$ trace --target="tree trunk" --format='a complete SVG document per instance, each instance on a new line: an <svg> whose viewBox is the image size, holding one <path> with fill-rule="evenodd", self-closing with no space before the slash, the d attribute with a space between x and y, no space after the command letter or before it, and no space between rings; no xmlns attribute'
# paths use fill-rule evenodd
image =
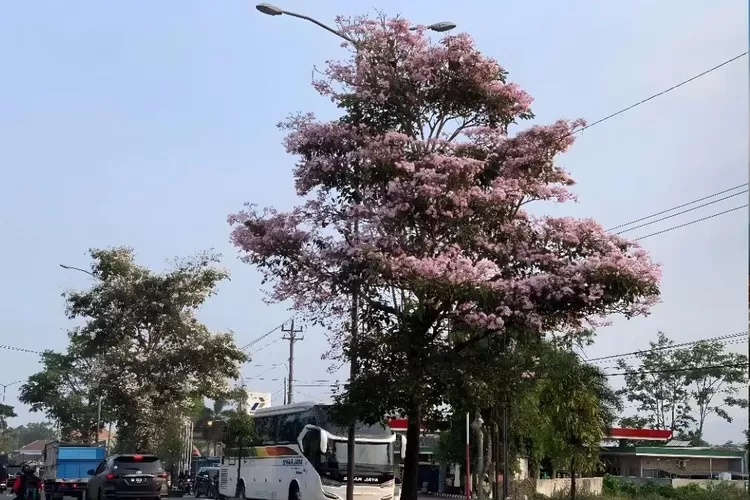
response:
<svg viewBox="0 0 750 500"><path fill-rule="evenodd" d="M576 475L575 466L575 462L574 458L571 458L570 472L571 480L571 487L570 492L571 496L571 500L575 500L576 498L576 478L575 473Z"/></svg>
<svg viewBox="0 0 750 500"><path fill-rule="evenodd" d="M408 420L406 436L406 451L404 461L404 468L402 481L401 500L417 500L418 492L418 472L419 450L419 439L421 424L421 406L414 402L413 406L407 414Z"/></svg>

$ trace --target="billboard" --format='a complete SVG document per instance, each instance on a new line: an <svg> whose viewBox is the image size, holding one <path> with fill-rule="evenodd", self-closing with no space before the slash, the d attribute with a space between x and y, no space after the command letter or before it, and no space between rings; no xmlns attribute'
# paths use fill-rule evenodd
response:
<svg viewBox="0 0 750 500"><path fill-rule="evenodd" d="M259 409L269 407L271 404L271 393L253 392L248 392L247 409L248 413L252 415Z"/></svg>

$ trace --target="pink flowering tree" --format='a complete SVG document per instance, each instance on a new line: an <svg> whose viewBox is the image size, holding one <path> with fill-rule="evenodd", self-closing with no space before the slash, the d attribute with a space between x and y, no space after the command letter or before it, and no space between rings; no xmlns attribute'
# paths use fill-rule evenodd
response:
<svg viewBox="0 0 750 500"><path fill-rule="evenodd" d="M432 44L422 29L411 30L405 19L339 19L339 28L357 41L348 60L330 63L314 87L343 111L341 119L322 123L310 115L297 115L285 122L287 151L299 158L294 171L300 204L286 213L251 205L229 217L233 240L247 262L257 266L271 285L269 298L274 301L290 301L293 308L310 319L325 324L342 340L344 356L350 355L346 341L351 293L358 290L362 328L357 352L362 360L361 375L350 382L340 400L373 418L397 411L409 417L403 498L415 498L419 429L428 413L442 403L440 393L456 374L451 356L471 351L479 343L500 343L507 334L535 337L554 332L573 337L615 312L629 317L646 313L658 300L659 269L636 243L608 233L595 220L531 215L529 205L573 200L571 175L553 160L572 145L575 131L584 122L563 120L510 133L509 127L531 117L531 96L506 79L504 68L478 51L468 35L447 36Z"/></svg>

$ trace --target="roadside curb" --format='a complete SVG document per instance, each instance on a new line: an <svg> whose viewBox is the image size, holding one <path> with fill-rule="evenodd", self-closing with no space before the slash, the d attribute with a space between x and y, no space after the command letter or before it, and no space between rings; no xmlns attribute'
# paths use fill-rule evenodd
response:
<svg viewBox="0 0 750 500"><path fill-rule="evenodd" d="M447 498L466 499L465 495L455 494L442 493L432 492L420 492L420 496L438 497L443 498ZM475 498L472 494L472 499Z"/></svg>

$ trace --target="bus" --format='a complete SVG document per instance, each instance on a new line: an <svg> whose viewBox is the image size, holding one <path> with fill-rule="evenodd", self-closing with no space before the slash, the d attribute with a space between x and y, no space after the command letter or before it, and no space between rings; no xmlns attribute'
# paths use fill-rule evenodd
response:
<svg viewBox="0 0 750 500"><path fill-rule="evenodd" d="M219 495L221 499L232 498L272 500L342 500L346 498L347 469L347 429L333 423L330 412L331 405L319 404L312 402L301 402L288 405L258 409L253 416L256 440L243 450L241 464L236 450L226 450L219 468ZM394 472L394 443L397 435L386 426L358 424L356 428L354 479L356 500L394 500L395 487Z"/></svg>

